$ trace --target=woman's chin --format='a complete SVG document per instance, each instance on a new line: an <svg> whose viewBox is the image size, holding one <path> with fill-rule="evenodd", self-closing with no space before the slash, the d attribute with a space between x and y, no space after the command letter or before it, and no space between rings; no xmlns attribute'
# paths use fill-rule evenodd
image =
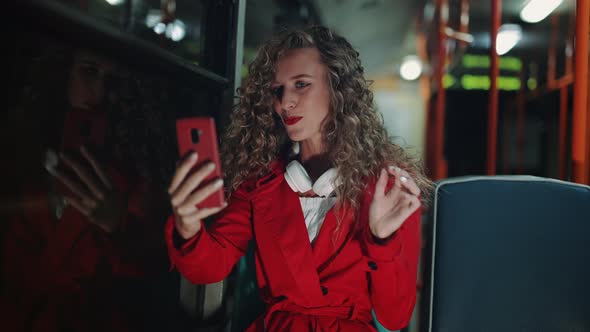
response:
<svg viewBox="0 0 590 332"><path fill-rule="evenodd" d="M304 134L300 131L291 130L293 131L291 131L287 130L287 135L291 141L295 142L299 142L305 139L302 134Z"/></svg>

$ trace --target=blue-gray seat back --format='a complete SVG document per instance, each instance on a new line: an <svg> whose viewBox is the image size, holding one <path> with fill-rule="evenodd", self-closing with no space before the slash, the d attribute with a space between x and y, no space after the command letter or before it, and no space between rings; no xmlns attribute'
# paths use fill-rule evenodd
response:
<svg viewBox="0 0 590 332"><path fill-rule="evenodd" d="M432 208L430 245L432 255L427 267L426 315L422 325L425 331L590 331L590 187L549 179L527 176L493 176L449 179L438 183Z"/></svg>

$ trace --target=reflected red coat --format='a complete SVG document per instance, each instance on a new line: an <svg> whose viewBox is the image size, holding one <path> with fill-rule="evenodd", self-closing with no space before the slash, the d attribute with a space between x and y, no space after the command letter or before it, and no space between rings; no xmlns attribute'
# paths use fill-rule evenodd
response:
<svg viewBox="0 0 590 332"><path fill-rule="evenodd" d="M145 196L149 189L142 183L138 183L131 188L127 180L114 172L108 172L113 182L120 190L130 193L127 215L122 223L128 231L108 234L98 227L89 223L83 215L72 207L67 207L59 222L55 221L54 211L49 201L47 189L38 184L24 188L25 198L23 209L11 219L3 242L2 263L2 279L5 292L0 299L0 307L5 313L9 331L130 331L136 326L130 323L131 317L123 301L127 299L125 294L118 292L130 283L143 279L147 272L158 267L154 255L138 259L137 250L126 245L130 236L142 238L144 232L155 232L157 228L150 225L143 209ZM141 317L133 317L133 321L140 321Z"/></svg>
<svg viewBox="0 0 590 332"><path fill-rule="evenodd" d="M370 181L363 195L358 219L350 211L341 216L341 227L337 230L337 212L329 211L313 245L310 244L298 195L290 189L283 176L284 163L275 162L269 175L257 181L246 181L231 197L230 204L211 227L202 229L197 236L177 249L174 243L174 227L172 217L168 221L166 235L171 261L186 278L197 284L213 283L225 278L239 258L244 255L250 239L255 238L257 279L260 293L267 306L266 312L247 331L269 331L373 331L371 309L375 310L378 321L391 331L405 327L409 322L415 303L420 233L420 211L415 212L386 243L378 244L373 241L367 226L368 206L373 196L375 181Z"/></svg>

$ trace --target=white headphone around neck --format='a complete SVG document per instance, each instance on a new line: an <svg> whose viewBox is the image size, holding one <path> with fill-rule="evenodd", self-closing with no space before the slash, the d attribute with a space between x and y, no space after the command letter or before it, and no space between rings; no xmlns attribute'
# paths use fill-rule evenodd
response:
<svg viewBox="0 0 590 332"><path fill-rule="evenodd" d="M291 189L296 192L304 193L312 189L318 196L327 197L334 192L335 188L337 185L336 181L337 179L337 172L335 168L331 168L319 177L312 186L312 181L304 167L296 160L292 160L288 165L284 176Z"/></svg>

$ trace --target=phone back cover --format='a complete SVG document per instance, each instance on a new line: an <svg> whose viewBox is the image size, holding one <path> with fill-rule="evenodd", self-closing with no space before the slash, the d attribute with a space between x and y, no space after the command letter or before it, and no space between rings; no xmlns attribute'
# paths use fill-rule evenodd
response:
<svg viewBox="0 0 590 332"><path fill-rule="evenodd" d="M195 169L208 162L213 162L216 166L215 170L203 180L200 186L201 187L221 177L221 169L214 118L204 117L194 117L192 118L180 119L176 121L177 131L177 139L181 158L185 157L191 152L197 152L198 156L198 161L194 168ZM224 194L223 189L220 189L200 203L198 204L198 208L218 207L222 205L224 201Z"/></svg>

